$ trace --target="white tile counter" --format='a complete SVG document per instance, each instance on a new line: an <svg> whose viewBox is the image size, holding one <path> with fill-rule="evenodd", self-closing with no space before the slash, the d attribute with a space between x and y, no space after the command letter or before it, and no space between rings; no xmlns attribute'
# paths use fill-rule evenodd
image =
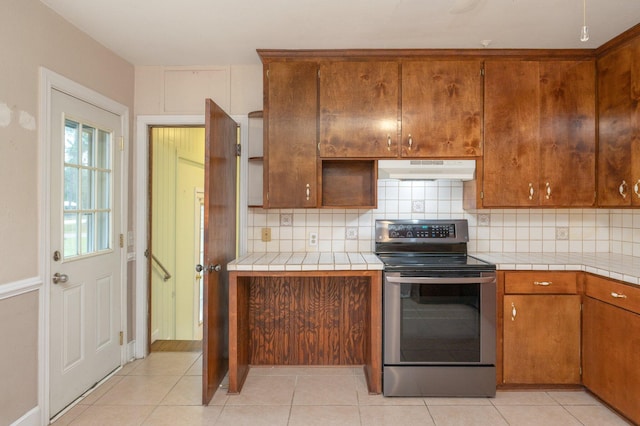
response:
<svg viewBox="0 0 640 426"><path fill-rule="evenodd" d="M609 253L508 253L482 252L470 254L483 260L496 264L498 270L532 270L565 271L583 271L614 279L620 280L631 284L640 285L640 258L631 256ZM373 252L260 252L247 254L236 259L228 264L228 270L233 271L320 271L357 270L383 270L383 264Z"/></svg>
<svg viewBox="0 0 640 426"><path fill-rule="evenodd" d="M496 264L498 270L520 270L583 271L614 279L620 280L631 284L640 285L640 257L608 253L506 253L483 252L470 254L483 260Z"/></svg>
<svg viewBox="0 0 640 426"><path fill-rule="evenodd" d="M383 264L375 254L370 252L262 252L260 253L249 253L234 260L228 264L228 271L318 271L357 270L383 270Z"/></svg>

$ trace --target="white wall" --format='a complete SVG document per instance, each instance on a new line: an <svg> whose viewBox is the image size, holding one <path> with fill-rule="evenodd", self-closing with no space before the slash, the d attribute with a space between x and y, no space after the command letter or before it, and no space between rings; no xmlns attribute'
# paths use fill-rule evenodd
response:
<svg viewBox="0 0 640 426"><path fill-rule="evenodd" d="M39 315L43 311L41 290L49 287L42 283L40 259L42 245L39 226L40 169L38 148L39 132L44 119L38 116L39 104L39 74L41 65L128 107L133 112L134 74L133 66L75 28L37 0L3 0L0 17L0 173L0 234L0 342L0 426L17 422L39 422L44 401L40 398L43 348L40 344Z"/></svg>

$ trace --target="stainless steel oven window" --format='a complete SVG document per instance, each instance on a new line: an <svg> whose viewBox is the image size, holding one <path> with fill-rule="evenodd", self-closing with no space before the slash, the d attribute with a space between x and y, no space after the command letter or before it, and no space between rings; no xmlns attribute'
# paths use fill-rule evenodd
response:
<svg viewBox="0 0 640 426"><path fill-rule="evenodd" d="M495 363L495 332L496 292L495 272L482 272L472 276L456 277L449 273L442 276L415 276L415 274L385 273L384 298L384 364L389 365L414 365L418 364L457 365L486 365Z"/></svg>

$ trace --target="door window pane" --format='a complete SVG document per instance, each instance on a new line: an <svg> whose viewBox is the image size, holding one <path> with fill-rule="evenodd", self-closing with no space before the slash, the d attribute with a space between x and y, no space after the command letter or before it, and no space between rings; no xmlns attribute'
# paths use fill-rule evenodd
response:
<svg viewBox="0 0 640 426"><path fill-rule="evenodd" d="M97 128L85 124L79 121L67 118L65 124L64 189L63 215L64 219L64 259L72 258L112 249L114 240L112 236L112 167L114 154L112 139L113 135L111 131Z"/></svg>

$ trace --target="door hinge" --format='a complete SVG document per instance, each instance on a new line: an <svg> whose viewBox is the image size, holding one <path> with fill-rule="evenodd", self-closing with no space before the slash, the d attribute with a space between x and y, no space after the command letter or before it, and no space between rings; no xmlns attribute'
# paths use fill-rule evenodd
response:
<svg viewBox="0 0 640 426"><path fill-rule="evenodd" d="M120 248L123 248L124 246L124 234L120 234L119 237L119 242Z"/></svg>
<svg viewBox="0 0 640 426"><path fill-rule="evenodd" d="M121 137L120 135L119 140L120 151L124 151L124 139L122 135Z"/></svg>
<svg viewBox="0 0 640 426"><path fill-rule="evenodd" d="M241 156L241 146L242 145L238 144L236 146L236 156L239 157Z"/></svg>
<svg viewBox="0 0 640 426"><path fill-rule="evenodd" d="M120 346L122 346L124 342L124 338L123 333L121 330L119 333L119 342Z"/></svg>

